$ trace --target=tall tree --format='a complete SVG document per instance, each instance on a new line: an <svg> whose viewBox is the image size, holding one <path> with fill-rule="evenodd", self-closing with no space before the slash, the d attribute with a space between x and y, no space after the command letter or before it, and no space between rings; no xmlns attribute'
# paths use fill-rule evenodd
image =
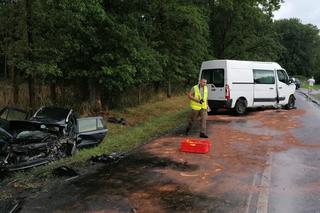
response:
<svg viewBox="0 0 320 213"><path fill-rule="evenodd" d="M211 54L218 58L260 60L275 60L280 50L277 40L277 36L273 28L271 16L273 11L279 7L279 1L233 0L226 1L210 1L210 8L211 12L210 19L210 24Z"/></svg>
<svg viewBox="0 0 320 213"><path fill-rule="evenodd" d="M170 97L172 92L172 85L177 85L176 82L187 82L191 79L195 79L201 62L207 58L208 44L207 40L208 36L208 31L207 14L203 7L200 7L190 3L178 3L175 1L168 1L164 3L160 1L155 4L153 9L154 13L151 14L155 28L154 29L152 39L159 43L155 48L165 57L164 72L164 76L167 82L167 96Z"/></svg>
<svg viewBox="0 0 320 213"><path fill-rule="evenodd" d="M287 70L291 75L299 75L310 76L315 74L319 70L316 65L319 58L319 50L320 44L319 29L315 26L309 24L305 25L301 23L298 19L282 19L284 20L275 21L275 26L277 31L280 36L280 42L285 48L280 57L279 61Z"/></svg>

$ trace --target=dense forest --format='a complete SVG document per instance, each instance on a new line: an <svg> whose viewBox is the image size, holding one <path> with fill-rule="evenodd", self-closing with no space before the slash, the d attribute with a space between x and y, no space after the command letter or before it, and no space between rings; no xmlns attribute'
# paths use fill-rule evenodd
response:
<svg viewBox="0 0 320 213"><path fill-rule="evenodd" d="M91 107L98 102L110 107L138 104L163 91L168 97L177 92L184 91L196 82L201 61L212 59L235 59L273 61L279 62L291 75L315 76L316 80L320 81L320 45L319 28L310 24L303 24L297 19L273 21L273 13L280 8L281 0L107 0L0 0L0 76L2 104L18 105L32 109L42 104L54 104L65 105L86 103Z"/></svg>

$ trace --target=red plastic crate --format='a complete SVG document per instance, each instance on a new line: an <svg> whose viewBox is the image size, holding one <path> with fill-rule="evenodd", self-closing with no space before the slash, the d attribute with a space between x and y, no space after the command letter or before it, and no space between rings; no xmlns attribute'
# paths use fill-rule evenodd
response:
<svg viewBox="0 0 320 213"><path fill-rule="evenodd" d="M183 152L200 153L207 153L210 151L211 145L210 141L206 140L192 139L184 139L182 142L181 140L180 149Z"/></svg>

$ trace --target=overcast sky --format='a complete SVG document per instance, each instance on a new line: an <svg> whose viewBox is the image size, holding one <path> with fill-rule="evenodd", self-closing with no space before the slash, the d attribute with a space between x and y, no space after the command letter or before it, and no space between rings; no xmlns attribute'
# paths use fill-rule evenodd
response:
<svg viewBox="0 0 320 213"><path fill-rule="evenodd" d="M316 25L320 30L320 1L318 0L283 0L285 1L281 6L280 10L279 10L274 13L274 19L292 18L296 18L300 19L303 24L311 24Z"/></svg>

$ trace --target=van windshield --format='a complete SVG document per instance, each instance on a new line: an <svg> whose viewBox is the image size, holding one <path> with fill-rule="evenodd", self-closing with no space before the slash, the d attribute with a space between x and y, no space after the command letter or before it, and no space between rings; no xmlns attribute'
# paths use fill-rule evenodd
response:
<svg viewBox="0 0 320 213"><path fill-rule="evenodd" d="M207 79L207 84L214 84L215 87L224 87L224 69L205 69L203 70L202 71L201 78Z"/></svg>

